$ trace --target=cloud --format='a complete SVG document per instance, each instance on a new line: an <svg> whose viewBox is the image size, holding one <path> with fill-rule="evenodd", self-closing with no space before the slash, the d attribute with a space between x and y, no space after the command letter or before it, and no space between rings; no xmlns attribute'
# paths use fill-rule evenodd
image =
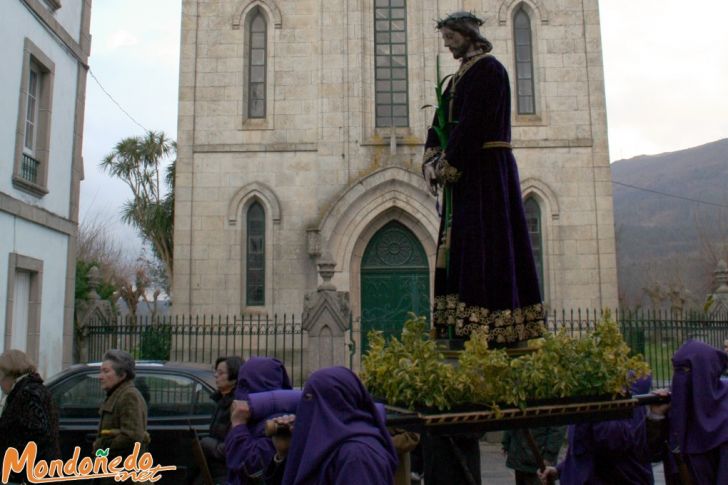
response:
<svg viewBox="0 0 728 485"><path fill-rule="evenodd" d="M616 160L643 154L651 154L681 149L728 137L728 123L724 114L728 109L728 58L721 52L728 41L728 30L722 25L728 13L728 3L723 0L697 0L687 9L682 2L658 0L608 0L600 3L602 37L611 159Z"/></svg>
<svg viewBox="0 0 728 485"><path fill-rule="evenodd" d="M139 45L139 38L127 30L122 29L114 32L110 34L107 40L107 50L116 50L120 48L126 47L130 47L134 46Z"/></svg>

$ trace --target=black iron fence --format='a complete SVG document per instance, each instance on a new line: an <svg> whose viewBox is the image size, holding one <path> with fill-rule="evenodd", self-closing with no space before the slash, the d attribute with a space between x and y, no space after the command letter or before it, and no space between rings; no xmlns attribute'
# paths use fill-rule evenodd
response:
<svg viewBox="0 0 728 485"><path fill-rule="evenodd" d="M672 376L672 368L671 359L676 350L688 339L697 339L722 350L724 341L728 338L728 314L711 315L698 311L679 312L644 310L613 310L609 312L610 317L618 322L623 336L633 353L641 353L652 368L653 388L669 386ZM602 320L606 310L563 310L549 312L547 323L549 330L556 331L562 328L573 335L579 335L594 329L595 324Z"/></svg>
<svg viewBox="0 0 728 485"><path fill-rule="evenodd" d="M126 350L140 360L151 360L205 363L213 364L218 357L236 355L246 359L252 356L265 356L277 358L284 362L294 385L302 385L304 378L304 333L301 322L293 316L274 317L262 316L204 316L168 316L131 318L122 316L112 322L92 321L84 327L82 334L77 337L77 343L85 347L84 360L90 362L101 360L105 351L112 348Z"/></svg>
<svg viewBox="0 0 728 485"><path fill-rule="evenodd" d="M85 361L99 361L107 349L116 348L127 350L138 359L206 363L212 364L218 356L236 355L246 358L254 355L275 357L284 362L295 385L302 385L309 370L304 363L308 341L306 333L294 316L273 317L263 316L165 316L154 318L119 318L113 323L94 321L90 322L77 337L77 344L82 346ZM692 338L701 340L722 350L724 340L728 339L728 314L710 315L700 312L631 311L614 310L609 313L619 324L625 340L634 353L641 353L649 363L653 373L653 387L668 386L672 376L671 356L685 341ZM572 335L579 336L591 331L604 316L605 310L551 310L548 315L547 324L550 331L565 330Z"/></svg>

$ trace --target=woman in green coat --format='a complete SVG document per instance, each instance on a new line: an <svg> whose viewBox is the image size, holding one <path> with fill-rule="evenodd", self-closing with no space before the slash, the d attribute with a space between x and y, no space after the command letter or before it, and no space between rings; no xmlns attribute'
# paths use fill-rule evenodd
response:
<svg viewBox="0 0 728 485"><path fill-rule="evenodd" d="M146 431L147 423L147 404L133 382L135 375L135 361L129 353L119 350L108 350L103 358L99 378L102 389L106 392L107 396L100 408L100 419L98 435L93 444L93 453L100 449L104 451L108 449L108 462L119 455L123 460L133 452L136 442L140 443L139 457L147 451L150 440L149 435ZM116 483L113 478L97 480L97 483Z"/></svg>

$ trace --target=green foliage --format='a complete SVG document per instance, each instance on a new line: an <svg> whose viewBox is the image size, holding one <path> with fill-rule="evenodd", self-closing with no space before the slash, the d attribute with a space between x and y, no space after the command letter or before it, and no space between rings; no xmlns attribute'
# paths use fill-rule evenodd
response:
<svg viewBox="0 0 728 485"><path fill-rule="evenodd" d="M440 68L439 55L437 58L437 74L438 82L435 89L437 102L435 123L432 128L437 133L441 149L444 151L447 147L449 136L450 126L448 120L449 104L450 98L445 96L443 87L447 81L452 75L450 75L440 78Z"/></svg>
<svg viewBox="0 0 728 485"><path fill-rule="evenodd" d="M405 322L400 341L395 336L387 343L381 331L374 331L369 333L370 350L363 359L363 371L362 378L372 393L386 398L389 402L412 407L419 405L444 409L449 407L450 396L456 373L453 367L445 363L444 356L437 349L434 341L430 339L426 331L426 319L410 313L410 319Z"/></svg>
<svg viewBox="0 0 728 485"><path fill-rule="evenodd" d="M511 360L506 351L502 349L489 349L487 341L487 327L482 327L481 329L472 333L470 340L465 343L465 348L459 359L458 375L464 383L463 387L468 390L459 397L459 403L489 403L493 405L497 402L516 405L519 401L519 388L513 381L513 373L511 369Z"/></svg>
<svg viewBox="0 0 728 485"><path fill-rule="evenodd" d="M445 410L455 406L471 404L488 405L497 410L499 405L526 407L528 401L547 399L610 395L624 395L634 381L649 374L649 367L640 354L632 355L619 330L618 324L606 313L595 330L575 339L563 330L556 334L547 334L535 350L513 358L503 349L489 349L487 341L487 329L474 332L460 356L457 367L449 365L427 332L424 318L413 316L405 323L401 341L395 338L387 343L380 332L370 332L371 349L363 359L362 379L372 393L385 398L391 403L408 407L425 406Z"/></svg>
<svg viewBox="0 0 728 485"><path fill-rule="evenodd" d="M97 261L86 261L77 259L76 264L75 289L75 300L87 300L89 295L90 288L88 275L91 269L95 266L101 266ZM98 284L97 292L102 300L110 300L117 288L113 281L102 279Z"/></svg>
<svg viewBox="0 0 728 485"><path fill-rule="evenodd" d="M135 227L142 238L150 243L154 253L165 266L168 281L171 281L173 272L173 253L174 189L175 161L165 169L167 174L163 174L162 163L176 153L176 143L168 138L164 133L148 131L143 137L128 137L121 140L101 162L100 166L112 176L124 182L132 190L132 198L126 201L122 209L121 217L123 221ZM165 184L168 192L163 196Z"/></svg>
<svg viewBox="0 0 728 485"><path fill-rule="evenodd" d="M140 338L140 344L136 347L132 353L136 359L149 360L169 360L171 349L171 327L168 325L152 325L145 328L142 332Z"/></svg>

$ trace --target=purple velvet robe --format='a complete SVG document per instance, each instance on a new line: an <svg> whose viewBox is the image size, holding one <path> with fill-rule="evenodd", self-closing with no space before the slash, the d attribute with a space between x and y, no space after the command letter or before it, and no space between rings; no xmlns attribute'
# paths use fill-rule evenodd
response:
<svg viewBox="0 0 728 485"><path fill-rule="evenodd" d="M295 424L283 481L287 485L391 485L398 460L391 439L384 422L369 394L354 373L343 367L331 367L314 372L305 385L302 399L297 408Z"/></svg>
<svg viewBox="0 0 728 485"><path fill-rule="evenodd" d="M558 465L560 484L565 485L650 485L654 483L645 423L646 411L643 406L634 410L633 417L629 419L571 425L568 431L568 450L565 460ZM632 388L633 394L644 394L650 390L651 378L639 380Z"/></svg>
<svg viewBox="0 0 728 485"><path fill-rule="evenodd" d="M489 338L493 343L504 345L541 336L544 331L544 310L524 212L517 165L511 149L504 147L483 147L486 142L511 142L510 86L507 72L502 64L491 55L480 55L464 63L447 88L445 96L451 98L450 113L451 127L444 159L459 172L459 179L447 182L452 188L452 223L448 234L444 216L440 228L435 284L434 323L440 338L467 337L472 330L486 324L490 330ZM435 130L429 129L425 155L439 150L439 142Z"/></svg>
<svg viewBox="0 0 728 485"><path fill-rule="evenodd" d="M279 483L283 473L282 465L278 466L273 460L276 451L271 439L265 436L265 422L269 416L230 428L225 440L225 449L228 471L228 484L233 485L241 485L257 483L264 478L268 484ZM284 389L292 389L285 367L279 360L271 358L253 357L245 362L239 370L235 398L239 400L247 400L247 394Z"/></svg>
<svg viewBox="0 0 728 485"><path fill-rule="evenodd" d="M697 484L728 484L728 383L720 378L728 366L728 354L704 343L694 340L688 340L673 356L672 402L669 414L670 428L670 443L673 449L679 449L686 464Z"/></svg>

